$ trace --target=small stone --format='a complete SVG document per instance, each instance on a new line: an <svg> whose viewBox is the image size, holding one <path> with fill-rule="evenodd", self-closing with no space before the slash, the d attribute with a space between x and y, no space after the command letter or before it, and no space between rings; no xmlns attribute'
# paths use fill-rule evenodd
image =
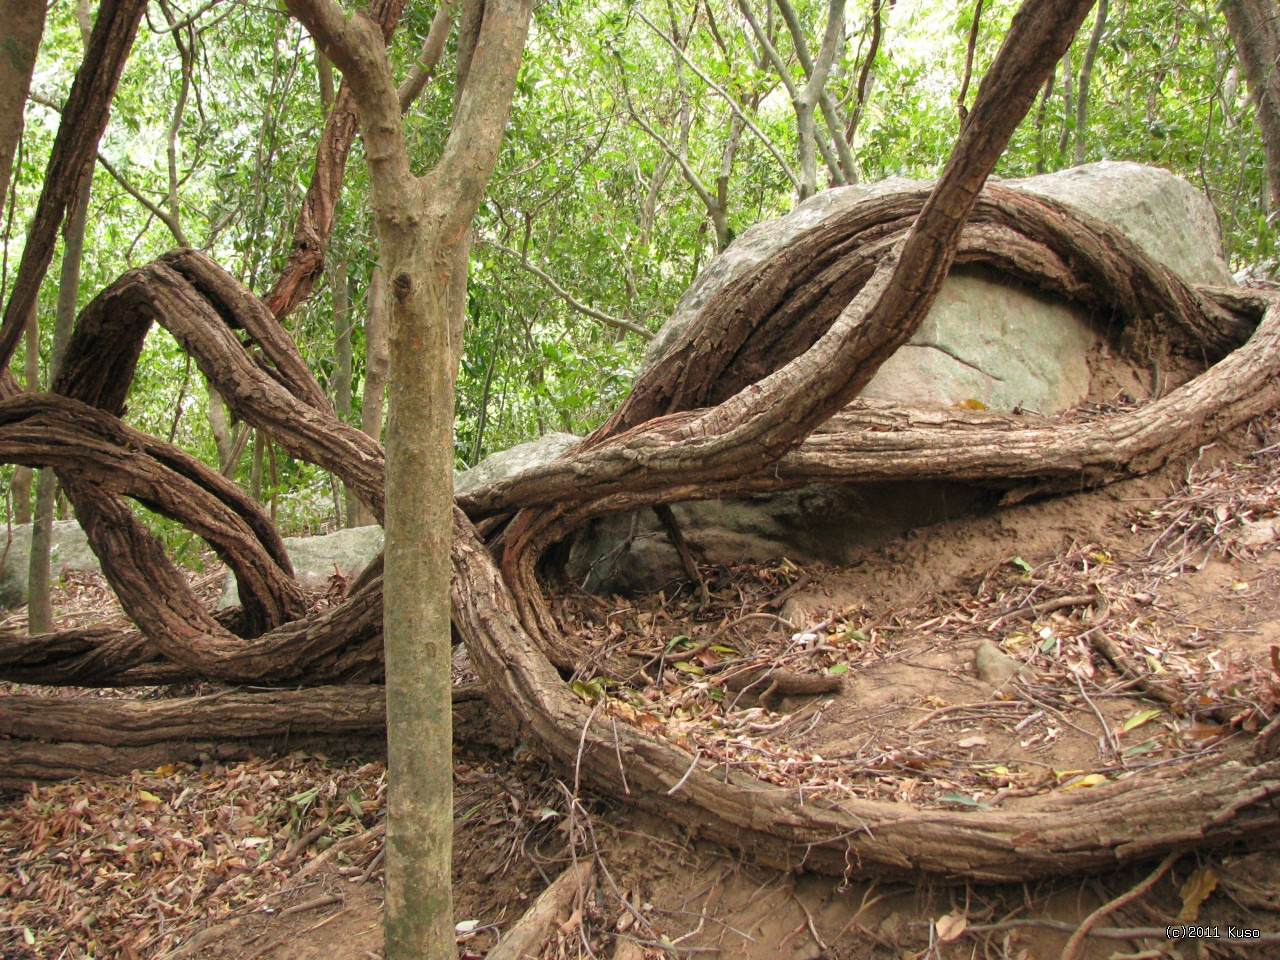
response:
<svg viewBox="0 0 1280 960"><path fill-rule="evenodd" d="M979 678L985 682L1001 685L1013 678L1024 674L1025 668L1022 662L1008 655L992 642L984 641L978 646L975 656L975 670Z"/></svg>
<svg viewBox="0 0 1280 960"><path fill-rule="evenodd" d="M1276 541L1280 536L1280 517L1273 517L1255 521L1246 521L1242 523L1240 539L1241 544L1248 547L1261 547Z"/></svg>

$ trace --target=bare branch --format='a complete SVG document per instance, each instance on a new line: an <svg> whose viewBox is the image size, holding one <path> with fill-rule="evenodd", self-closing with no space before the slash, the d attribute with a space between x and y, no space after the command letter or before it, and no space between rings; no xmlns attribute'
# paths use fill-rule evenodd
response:
<svg viewBox="0 0 1280 960"><path fill-rule="evenodd" d="M644 327L627 320L610 315L584 304L567 291L552 277L530 261L518 251L495 241L485 241L485 245L489 246L515 259L520 267L540 279L557 296L578 313L599 321L608 326L634 333L646 340L653 340L653 334Z"/></svg>
<svg viewBox="0 0 1280 960"><path fill-rule="evenodd" d="M798 188L799 180L774 143L745 112L740 104L702 70L661 30L641 11L637 8L636 15L670 46L700 79L722 98L770 153L793 186Z"/></svg>
<svg viewBox="0 0 1280 960"><path fill-rule="evenodd" d="M436 68L443 53L452 22L452 12L457 0L444 0L438 8L423 44L408 74L397 89L398 99L402 113L408 109L425 88Z"/></svg>

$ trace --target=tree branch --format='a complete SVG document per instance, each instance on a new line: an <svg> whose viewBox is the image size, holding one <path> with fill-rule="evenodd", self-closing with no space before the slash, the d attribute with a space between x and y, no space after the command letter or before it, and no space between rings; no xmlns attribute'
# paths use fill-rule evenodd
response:
<svg viewBox="0 0 1280 960"><path fill-rule="evenodd" d="M382 29L365 11L359 11L348 16L334 0L286 0L287 9L311 34L326 56L344 73L344 85L349 83L355 100L359 105L359 117L373 188L376 193L409 195L416 189L417 179L412 173L402 130L399 98L385 51Z"/></svg>
<svg viewBox="0 0 1280 960"><path fill-rule="evenodd" d="M423 44L408 74L398 87L397 94L401 111L405 113L425 88L436 68L443 53L452 22L452 12L457 0L444 0L438 8Z"/></svg>
<svg viewBox="0 0 1280 960"><path fill-rule="evenodd" d="M168 229L178 246L190 246L179 223L173 220L168 212L149 199L124 176L100 151L97 155L97 161L120 186Z"/></svg>
<svg viewBox="0 0 1280 960"><path fill-rule="evenodd" d="M795 173L783 157L774 143L745 112L737 101L703 71L662 31L640 10L636 9L636 15L645 23L665 42L670 46L700 79L722 98L770 153L793 186L798 188L799 181Z"/></svg>
<svg viewBox="0 0 1280 960"><path fill-rule="evenodd" d="M646 340L653 340L653 334L646 328L627 320L610 315L587 305L578 300L547 273L531 262L518 251L495 241L484 241L485 245L489 246L515 259L520 267L538 278L557 296L578 313L599 321L608 326L634 333Z"/></svg>

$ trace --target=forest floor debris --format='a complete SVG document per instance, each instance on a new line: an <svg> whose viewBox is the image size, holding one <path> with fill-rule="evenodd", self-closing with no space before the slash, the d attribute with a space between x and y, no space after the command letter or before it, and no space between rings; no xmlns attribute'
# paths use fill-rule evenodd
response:
<svg viewBox="0 0 1280 960"><path fill-rule="evenodd" d="M777 562L701 569L708 596L687 582L648 597L599 597L557 589L552 608L575 643L595 653L571 682L579 696L698 755L797 790L814 803L851 795L943 808L1013 806L1023 797L1090 786L1205 756L1240 757L1280 708L1280 447L1275 421L1256 423L1246 445L1207 450L1175 480L1153 478L921 530L842 569ZM574 862L595 862L590 891L554 929L542 957L923 958L1258 957L1280 949L1280 849L1202 852L1101 877L1004 887L925 885L789 876L763 871L629 809L586 800L523 746L510 756L458 754L455 875L461 956L482 958L556 877ZM290 755L237 763L173 764L125 777L36 787L0 806L0 954L7 958L378 958L384 769L380 760ZM91 574L66 577L58 595L62 614L97 617L109 596ZM1163 937L1174 923L1216 926L1222 936L1192 943ZM1261 935L1253 941L1224 940L1229 927Z"/></svg>

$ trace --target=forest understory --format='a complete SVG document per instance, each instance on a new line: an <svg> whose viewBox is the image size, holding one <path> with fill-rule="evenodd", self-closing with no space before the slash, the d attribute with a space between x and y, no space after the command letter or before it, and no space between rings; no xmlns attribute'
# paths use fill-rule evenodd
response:
<svg viewBox="0 0 1280 960"><path fill-rule="evenodd" d="M652 595L601 597L566 587L550 592L551 610L569 637L650 677L648 685L622 687L586 665L569 687L591 710L662 737L686 752L791 790L812 804L856 795L930 811L1002 811L1062 799L1061 817L1072 818L1070 797L1163 780L1175 794L1188 768L1252 763L1280 701L1280 432L1270 414L1149 477L915 530L844 568L777 562L699 568L703 587L685 578ZM461 956L483 957L559 876L538 932L541 958L712 955L749 958L1027 957L1260 957L1280 948L1280 857L1274 840L1177 851L1086 876L1001 885L906 877L868 881L851 862L846 876L824 877L763 869L688 829L592 792L530 744L494 735L507 727L478 699L479 717L460 731L456 773L455 871ZM210 754L120 776L35 787L10 796L0 815L0 850L6 881L0 936L5 957L367 958L381 955L381 842L386 771L375 746L362 753L297 751L281 736L271 754L238 761ZM114 601L99 576L78 573L60 586L62 622L110 620ZM1167 941L1165 928L1180 923L1260 932L1255 941ZM182 708L188 701L162 689L119 691L157 707ZM454 682L464 691L476 680L460 650ZM219 577L209 574L195 586L211 598ZM6 695L55 692L8 685Z"/></svg>
<svg viewBox="0 0 1280 960"><path fill-rule="evenodd" d="M21 392L6 371L0 381L0 459L55 472L126 619L106 608L97 584L79 584L91 615L33 636L15 619L0 636L0 786L18 792L3 816L5 948L19 956L376 956L386 705L410 707L391 655L455 639L459 933L470 956L612 956L978 957L1244 956L1276 947L1274 852L1280 793L1276 410L1280 405L1280 297L1274 289L1189 285L1113 225L988 179L1093 5L1085 0L1028 0L961 119L951 158L933 185L869 198L786 237L691 307L608 419L562 456L447 499L453 379L464 313L469 234L516 80L529 4L488 5L459 64L456 128L430 175L413 175L384 46L401 12L394 1L351 19L309 3L290 4L349 81L329 112L288 262L266 296L186 243L111 281L79 313L46 392ZM1142 392L1119 395L1095 377L1092 401L1063 415L865 400L860 391L921 325L953 265L978 265L1104 317L1102 354L1126 365ZM164 327L228 409L290 457L327 472L388 532L385 605L381 562L322 598L301 589L273 517L228 475L123 419L149 330ZM692 499L738 499L820 483L895 484L906 480L982 488L998 508L905 535L836 570L788 561L699 566L669 508ZM355 118L358 97L370 165L392 311L389 450L339 414L283 322L321 278ZM104 3L71 91L0 329L0 368L7 368L95 149L146 3ZM564 585L565 550L597 518L650 509L662 518L688 578L649 597L590 596ZM241 605L219 611L170 557L135 503L198 535L236 577ZM1205 923L1228 939L1164 943L1174 923ZM436 523L408 524L414 494L427 488ZM399 631L423 598L434 634ZM432 563L438 592L414 597L411 575ZM434 365L395 338L431 336ZM810 134L800 198L815 187Z"/></svg>

